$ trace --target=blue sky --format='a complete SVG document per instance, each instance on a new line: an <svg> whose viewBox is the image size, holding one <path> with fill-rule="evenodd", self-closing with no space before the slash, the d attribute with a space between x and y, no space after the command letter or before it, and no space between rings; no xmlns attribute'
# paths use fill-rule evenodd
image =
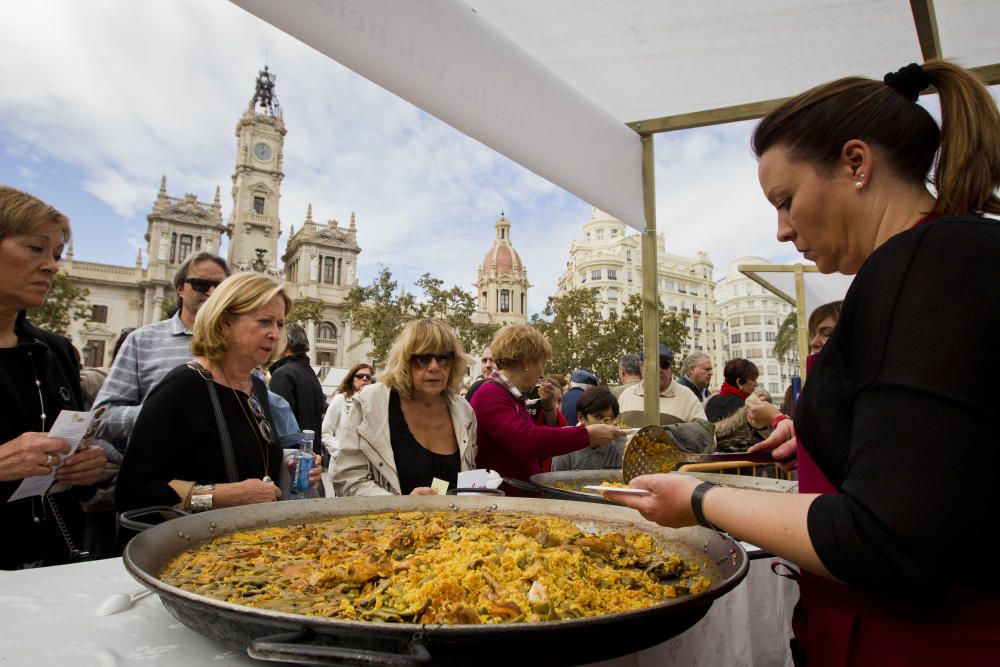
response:
<svg viewBox="0 0 1000 667"><path fill-rule="evenodd" d="M315 219L347 221L356 212L361 253L358 276L365 284L385 265L407 288L424 272L470 290L478 265L493 240L495 220L503 209L512 225L512 237L533 282L528 309L540 311L565 266L571 241L581 236L592 207L227 2L218 0L40 1L10 5L0 26L0 78L6 85L0 97L0 182L32 192L66 212L73 222L75 259L131 265L145 242L146 218L164 174L171 196L192 192L207 202L221 185L224 221L231 211L231 175L235 152L234 128L253 93L255 76L265 61L277 75L276 89L288 130L280 214L284 231L301 223L311 202ZM707 251L721 279L730 260L753 254L778 262L798 261L794 249L774 241L774 213L759 192L749 141L752 122L660 135L656 138L658 226L667 236L667 252L687 256Z"/></svg>

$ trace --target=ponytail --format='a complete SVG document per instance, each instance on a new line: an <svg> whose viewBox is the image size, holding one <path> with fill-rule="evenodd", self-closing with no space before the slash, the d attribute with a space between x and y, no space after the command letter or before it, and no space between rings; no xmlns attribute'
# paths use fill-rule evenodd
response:
<svg viewBox="0 0 1000 667"><path fill-rule="evenodd" d="M1000 113L994 100L984 85L971 73L951 63L943 61L929 61L921 67L939 94L942 120L940 150L931 180L938 192L936 209L940 212L967 212L1000 214L1000 201L995 193L1000 186Z"/></svg>
<svg viewBox="0 0 1000 667"><path fill-rule="evenodd" d="M792 158L809 162L822 172L834 167L846 142L857 138L881 150L899 179L923 187L929 181L937 189L936 213L1000 213L1000 200L995 193L1000 186L1000 113L989 91L972 73L952 63L936 60L920 65L912 64L886 76L883 82L853 76L817 86L783 103L760 121L751 140L757 158L770 148L779 145L787 149ZM942 121L941 129L925 108L915 102L920 91L932 84L940 96Z"/></svg>

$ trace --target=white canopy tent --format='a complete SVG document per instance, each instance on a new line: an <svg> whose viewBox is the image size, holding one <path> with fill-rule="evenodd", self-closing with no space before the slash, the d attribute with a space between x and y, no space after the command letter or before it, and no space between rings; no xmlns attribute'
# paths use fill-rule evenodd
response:
<svg viewBox="0 0 1000 667"><path fill-rule="evenodd" d="M942 56L974 69L989 83L1000 83L1000 47L994 33L1000 22L1000 2L989 0L723 0L467 0L316 0L282 3L265 0L231 0L238 5L554 183L643 232L645 376L652 386L656 378L655 201L653 186L653 133L759 117L784 98L821 82L848 75L879 77L908 63ZM655 388L647 389L647 414L657 415Z"/></svg>

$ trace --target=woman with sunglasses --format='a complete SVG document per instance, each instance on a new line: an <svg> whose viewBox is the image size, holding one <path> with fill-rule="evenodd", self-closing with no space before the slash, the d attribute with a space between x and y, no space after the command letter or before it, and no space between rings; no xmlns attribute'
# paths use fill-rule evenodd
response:
<svg viewBox="0 0 1000 667"><path fill-rule="evenodd" d="M448 324L439 320L422 319L409 322L393 343L379 382L354 395L354 406L341 427L341 447L333 467L333 485L338 496L393 495L428 495L436 493L431 487L434 479L445 480L450 488L456 487L458 472L474 468L476 453L476 419L471 407L458 393L467 364L461 344Z"/></svg>
<svg viewBox="0 0 1000 667"><path fill-rule="evenodd" d="M284 318L292 302L282 285L267 275L243 272L225 280L197 312L191 346L193 361L169 372L144 401L118 476L116 502L120 511L163 504L193 511L274 501L280 497L277 481L283 454L276 437L264 382L253 374L254 368L274 361L285 348ZM217 414L212 404L217 400L235 461L236 479L229 478ZM322 471L317 464L310 473L315 485Z"/></svg>
<svg viewBox="0 0 1000 667"><path fill-rule="evenodd" d="M340 426L346 422L354 403L353 398L355 394L371 384L374 380L373 370L369 364L360 363L353 366L345 376L338 387L338 392L331 402L326 412L322 423L321 434L322 440L330 455L330 464L331 470L339 448L339 437L337 433Z"/></svg>

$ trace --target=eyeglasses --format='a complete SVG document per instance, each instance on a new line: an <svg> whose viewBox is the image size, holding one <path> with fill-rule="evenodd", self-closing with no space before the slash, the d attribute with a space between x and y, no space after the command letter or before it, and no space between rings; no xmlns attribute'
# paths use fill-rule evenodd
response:
<svg viewBox="0 0 1000 667"><path fill-rule="evenodd" d="M411 355L410 360L411 365L419 369L424 369L430 366L432 361L436 360L439 367L450 367L455 357L453 352L448 353L434 354L427 354Z"/></svg>
<svg viewBox="0 0 1000 667"><path fill-rule="evenodd" d="M369 373L358 373L353 377L356 379L366 380L370 381L374 381L374 376Z"/></svg>
<svg viewBox="0 0 1000 667"><path fill-rule="evenodd" d="M491 363L495 363L495 362L494 358L490 357L484 357L482 358L481 359L481 363L484 364Z"/></svg>
<svg viewBox="0 0 1000 667"><path fill-rule="evenodd" d="M261 405L255 396L248 396L248 403L252 414L256 420L259 431L268 444L274 444L274 438L271 426L264 413Z"/></svg>
<svg viewBox="0 0 1000 667"><path fill-rule="evenodd" d="M222 281L218 281L196 278L186 278L183 282L188 284L196 291L200 293L206 294L211 290L219 286Z"/></svg>

